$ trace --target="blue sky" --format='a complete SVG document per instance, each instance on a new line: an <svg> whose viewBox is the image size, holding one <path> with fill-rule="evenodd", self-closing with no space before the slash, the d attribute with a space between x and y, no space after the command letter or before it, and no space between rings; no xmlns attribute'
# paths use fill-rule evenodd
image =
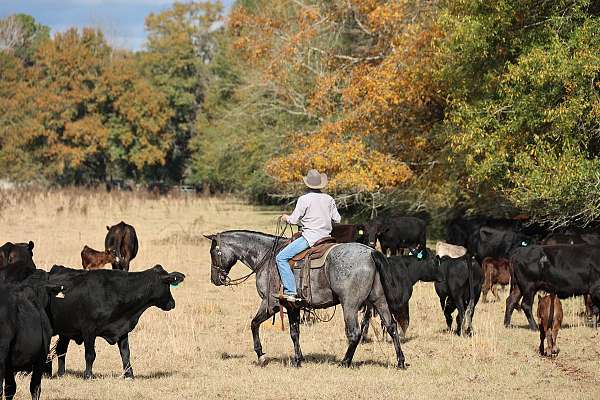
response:
<svg viewBox="0 0 600 400"><path fill-rule="evenodd" d="M142 48L146 35L144 29L144 18L152 12L159 12L172 4L174 0L0 0L0 18L17 13L25 13L33 16L38 22L51 27L52 32L63 31L70 27L79 27L90 26L102 29L112 45L117 47L138 50ZM222 0L223 4L228 8L235 0Z"/></svg>

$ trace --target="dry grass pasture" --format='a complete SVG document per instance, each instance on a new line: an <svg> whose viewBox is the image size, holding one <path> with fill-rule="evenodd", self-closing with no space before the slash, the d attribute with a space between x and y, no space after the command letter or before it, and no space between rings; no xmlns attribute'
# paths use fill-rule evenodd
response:
<svg viewBox="0 0 600 400"><path fill-rule="evenodd" d="M42 399L328 399L397 398L420 399L514 399L600 399L600 332L585 325L579 313L583 308L581 299L564 301L565 321L557 341L562 353L555 359L540 358L537 353L539 334L524 329L527 320L516 312L513 321L517 328L505 329L502 324L504 302L479 304L474 319L475 337L462 339L444 331L444 320L432 284L417 284L411 303L411 325L403 347L409 366L404 372L395 369L393 345L378 340L359 346L351 370L337 367L347 345L339 307L332 322L301 327L301 344L307 360L299 370L289 367L289 358L293 351L289 335L267 321L260 330L263 347L271 361L265 368L257 367L251 339L250 322L259 303L252 280L237 288L215 287L209 281L209 243L201 234L237 228L274 232L275 211L250 206L236 200L175 197L154 199L127 194L72 191L46 192L0 192L0 241L35 241L34 259L38 267L49 269L54 263L81 268L80 252L84 244L102 250L107 225L123 220L135 226L140 240L139 256L132 262L132 271L138 271L160 263L169 271L179 271L188 275L183 285L173 290L177 308L167 313L155 308L147 310L129 339L136 380L121 380L121 363L117 348L98 338L94 381L83 381L81 375L84 368L83 346L71 343L67 359L68 376L42 381ZM19 377L17 399L29 399L29 377ZM245 274L247 269L241 264L233 269L233 276Z"/></svg>

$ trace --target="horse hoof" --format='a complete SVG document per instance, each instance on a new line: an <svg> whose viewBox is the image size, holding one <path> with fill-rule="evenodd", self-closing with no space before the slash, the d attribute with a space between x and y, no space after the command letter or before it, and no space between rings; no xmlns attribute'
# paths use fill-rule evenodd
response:
<svg viewBox="0 0 600 400"><path fill-rule="evenodd" d="M259 366L264 367L268 364L269 360L266 356L266 355L262 354L258 359L258 362Z"/></svg>
<svg viewBox="0 0 600 400"><path fill-rule="evenodd" d="M404 361L400 362L399 362L397 366L397 369L405 370L406 369L406 365L405 365Z"/></svg>
<svg viewBox="0 0 600 400"><path fill-rule="evenodd" d="M339 365L340 367L345 368L349 368L351 364L351 362L349 361L342 361Z"/></svg>

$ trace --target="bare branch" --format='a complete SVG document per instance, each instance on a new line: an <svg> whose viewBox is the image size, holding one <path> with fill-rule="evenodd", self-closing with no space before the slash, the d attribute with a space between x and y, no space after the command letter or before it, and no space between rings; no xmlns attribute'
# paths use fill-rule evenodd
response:
<svg viewBox="0 0 600 400"><path fill-rule="evenodd" d="M0 21L0 51L11 51L23 45L26 39L26 35L21 24L19 22L16 16L11 16Z"/></svg>

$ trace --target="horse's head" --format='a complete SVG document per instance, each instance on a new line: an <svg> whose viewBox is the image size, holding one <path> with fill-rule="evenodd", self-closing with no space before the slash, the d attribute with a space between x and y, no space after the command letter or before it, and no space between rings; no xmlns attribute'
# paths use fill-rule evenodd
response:
<svg viewBox="0 0 600 400"><path fill-rule="evenodd" d="M231 245L226 242L221 234L217 234L213 235L204 235L207 239L211 240L211 246L210 250L211 260L211 281L214 285L219 286L223 285L227 282L229 273L232 267L238 261L238 257L235 253Z"/></svg>

